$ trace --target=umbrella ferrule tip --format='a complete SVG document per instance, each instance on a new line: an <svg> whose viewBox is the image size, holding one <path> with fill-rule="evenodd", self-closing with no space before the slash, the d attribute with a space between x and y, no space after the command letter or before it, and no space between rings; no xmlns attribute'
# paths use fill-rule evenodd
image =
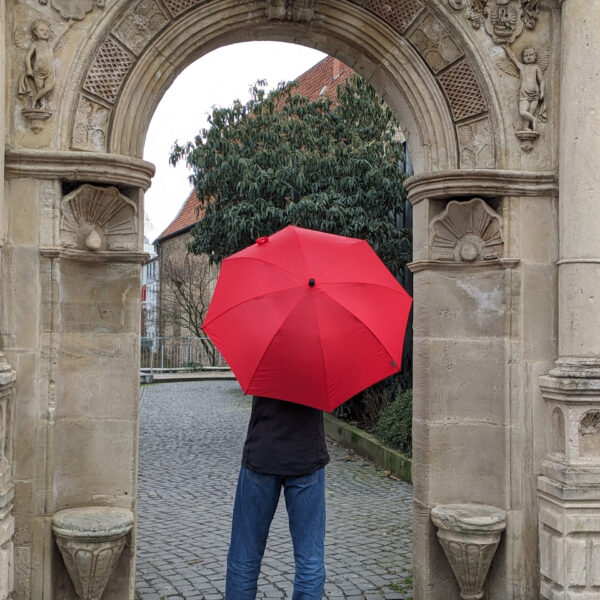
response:
<svg viewBox="0 0 600 600"><path fill-rule="evenodd" d="M314 278L310 278L308 282L308 284L310 287L314 287L315 286L315 282Z"/></svg>

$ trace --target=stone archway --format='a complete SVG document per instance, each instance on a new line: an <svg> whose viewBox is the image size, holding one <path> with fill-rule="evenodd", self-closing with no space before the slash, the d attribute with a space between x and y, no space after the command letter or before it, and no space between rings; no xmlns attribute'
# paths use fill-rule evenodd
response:
<svg viewBox="0 0 600 600"><path fill-rule="evenodd" d="M541 592L546 599L570 586L593 593L599 585L593 559L598 527L580 518L575 542L564 524L569 512L593 511L597 497L595 442L582 457L554 451L552 410L585 399L587 416L597 401L597 334L589 334L593 311L571 289L585 277L586 299L597 291L598 243L586 234L587 251L570 241L559 252L557 208L559 97L585 86L584 99L598 97L593 82L578 69L561 70L560 26L569 44L598 58L599 11L580 0L249 0L24 0L11 0L0 10L7 59L2 76L1 116L5 183L0 200L0 249L1 271L0 347L16 373L15 408L6 435L12 436L12 482L16 500L0 505L0 528L17 531L0 539L0 571L12 568L14 547L15 599L73 597L51 535L51 516L60 509L88 504L135 508L139 273L142 243L143 193L150 183L153 167L140 159L146 128L162 93L185 66L209 50L235 41L269 39L307 44L337 56L370 80L397 114L409 140L417 174L407 184L414 207L415 337L414 479L415 499L415 599L424 600L458 597L458 586L436 537L429 513L434 505L458 502L486 503L507 511L507 529L489 574L488 597L495 600L534 598ZM538 107L528 105L540 122L534 132L519 117L519 75L505 45L517 52L534 45L545 93L546 123ZM595 175L573 166L573 158L562 149L561 161L576 171L578 183L561 181L561 197L568 195L577 217L561 221L561 239L582 229ZM55 76L40 83L27 76L24 60L41 34L31 26L40 19L49 23ZM114 598L129 598L132 590L134 549L129 543L108 586ZM600 150L589 133L577 131L577 120L560 114L563 139L586 151ZM572 547L588 569L557 567ZM564 483L585 486L587 494L563 495ZM561 301L579 310L558 312L557 277L561 282ZM569 459L589 475L570 480ZM550 371L559 352L563 362L539 387L538 377ZM585 43L580 28L596 40L592 50ZM562 318L560 351L556 342L558 314ZM597 422L588 417L581 438ZM33 106L28 91L43 94ZM584 101L578 119L588 118ZM574 323L576 312L589 327Z"/></svg>

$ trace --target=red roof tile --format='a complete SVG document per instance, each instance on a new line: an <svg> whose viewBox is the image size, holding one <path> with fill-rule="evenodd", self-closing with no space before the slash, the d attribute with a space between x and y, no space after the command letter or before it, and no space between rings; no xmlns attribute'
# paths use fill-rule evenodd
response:
<svg viewBox="0 0 600 600"><path fill-rule="evenodd" d="M158 241L175 233L189 228L195 224L199 219L197 210L199 206L199 202L195 190L193 190L188 197L175 218L163 232L158 236L157 241Z"/></svg>

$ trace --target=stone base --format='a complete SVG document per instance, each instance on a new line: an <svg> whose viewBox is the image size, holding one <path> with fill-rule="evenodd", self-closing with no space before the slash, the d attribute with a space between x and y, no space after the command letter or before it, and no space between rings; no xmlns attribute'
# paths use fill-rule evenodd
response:
<svg viewBox="0 0 600 600"><path fill-rule="evenodd" d="M569 486L544 476L538 479L539 511L540 575L541 573L540 597L546 600L590 600L600 598L600 486Z"/></svg>

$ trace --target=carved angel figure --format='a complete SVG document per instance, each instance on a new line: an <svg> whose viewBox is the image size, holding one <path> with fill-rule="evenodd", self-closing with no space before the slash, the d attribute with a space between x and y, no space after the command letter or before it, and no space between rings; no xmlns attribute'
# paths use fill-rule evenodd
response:
<svg viewBox="0 0 600 600"><path fill-rule="evenodd" d="M26 72L21 77L19 83L18 96L31 96L31 108L46 108L47 102L47 96L54 87L55 83L55 75L53 61L54 57L53 48L50 44L50 25L46 21L39 19L33 22L31 26L31 32L33 36L33 41L27 50L25 57Z"/></svg>
<svg viewBox="0 0 600 600"><path fill-rule="evenodd" d="M505 46L506 57L498 61L499 68L511 76L520 78L521 82L518 102L520 115L523 121L524 130L536 131L538 120L545 123L547 119L545 101L545 83L542 75L547 69L549 61L549 45L545 45L538 51L530 46L523 49L520 62L509 46Z"/></svg>

